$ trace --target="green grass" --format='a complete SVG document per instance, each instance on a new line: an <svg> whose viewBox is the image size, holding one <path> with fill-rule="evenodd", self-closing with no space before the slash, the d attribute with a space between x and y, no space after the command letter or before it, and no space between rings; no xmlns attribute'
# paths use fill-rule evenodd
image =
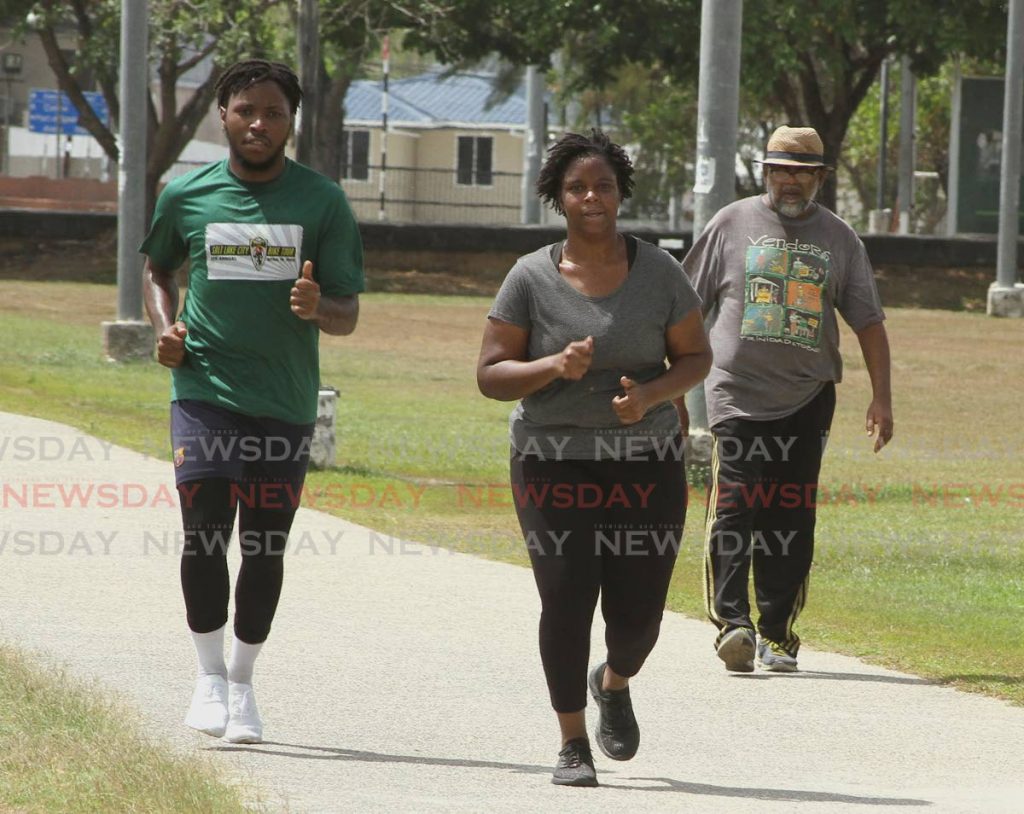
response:
<svg viewBox="0 0 1024 814"><path fill-rule="evenodd" d="M65 676L44 671L10 648L0 648L0 811L82 814L107 814L114 811L242 813L254 811L242 803L237 791L225 784L212 765L194 756L172 756L163 748L147 743L137 730L129 713Z"/></svg>
<svg viewBox="0 0 1024 814"><path fill-rule="evenodd" d="M889 448L874 456L862 425L870 387L853 335L843 330L846 372L821 478L829 493L818 512L818 545L809 601L798 627L804 642L1024 704L1024 638L1018 632L1024 613L1024 561L1019 544L1024 523L1024 487L1018 382L1024 379L1024 320L995 320L976 314L891 308L888 327L893 348L896 436ZM309 474L307 504L424 545L439 545L519 564L527 562L507 490L507 416L511 406L482 399L475 389L474 366L489 299L373 294L364 296L360 328L349 338L323 337L322 380L339 388L338 468ZM68 423L125 446L167 458L167 374L155 365L114 366L100 360L98 324L114 306L112 287L62 284L0 284L0 318L6 342L0 349L0 408ZM669 607L700 618L703 496L694 491ZM26 297L47 305L26 309Z"/></svg>

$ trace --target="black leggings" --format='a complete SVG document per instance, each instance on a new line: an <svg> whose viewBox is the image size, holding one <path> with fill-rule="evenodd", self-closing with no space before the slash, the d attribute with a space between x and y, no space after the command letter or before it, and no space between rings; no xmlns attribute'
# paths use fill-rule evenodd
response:
<svg viewBox="0 0 1024 814"><path fill-rule="evenodd" d="M180 573L189 629L198 633L215 631L227 623L230 587L226 555L237 511L242 559L235 590L234 634L245 643L254 644L266 641L280 596L283 579L283 557L296 506L282 507L281 500L275 496L269 509L259 506L260 489L240 489L237 483L226 478L207 478L183 483L178 486L185 538Z"/></svg>
<svg viewBox="0 0 1024 814"><path fill-rule="evenodd" d="M530 557L542 605L539 632L541 657L553 709L561 714L585 709L591 625L599 593L605 626L606 661L614 672L627 678L637 674L657 641L671 575L679 548L686 511L687 492L683 460L580 461L545 461L514 455L510 465L513 498Z"/></svg>

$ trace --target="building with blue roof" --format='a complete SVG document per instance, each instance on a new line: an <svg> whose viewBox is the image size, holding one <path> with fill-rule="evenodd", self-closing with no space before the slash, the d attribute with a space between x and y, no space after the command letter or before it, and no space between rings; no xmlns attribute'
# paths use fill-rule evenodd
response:
<svg viewBox="0 0 1024 814"><path fill-rule="evenodd" d="M342 184L359 219L378 219L381 215L381 165L386 166L382 216L390 221L506 223L519 223L523 153L527 118L525 85L506 97L497 99L492 75L449 74L439 70L389 82L387 101L388 138L383 138L384 89L381 81L354 80L345 98L344 166ZM381 154L386 145L386 163Z"/></svg>

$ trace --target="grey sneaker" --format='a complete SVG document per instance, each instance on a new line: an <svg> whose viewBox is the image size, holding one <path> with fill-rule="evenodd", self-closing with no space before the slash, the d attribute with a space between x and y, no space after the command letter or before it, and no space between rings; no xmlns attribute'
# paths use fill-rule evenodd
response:
<svg viewBox="0 0 1024 814"><path fill-rule="evenodd" d="M748 628L738 627L727 632L720 637L716 646L717 655L725 664L727 670L733 672L742 672L746 673L754 671L755 640L754 632Z"/></svg>
<svg viewBox="0 0 1024 814"><path fill-rule="evenodd" d="M629 760L636 754L640 739L640 731L632 709L629 687L619 690L604 690L602 687L605 663L601 663L590 672L588 680L589 689L596 703L598 711L598 719L595 728L595 738L602 753L614 760Z"/></svg>
<svg viewBox="0 0 1024 814"><path fill-rule="evenodd" d="M591 749L587 738L577 738L567 742L559 753L559 758L553 773L552 784L582 787L593 787L598 785Z"/></svg>
<svg viewBox="0 0 1024 814"><path fill-rule="evenodd" d="M781 644L771 640L760 638L757 645L757 663L764 671L790 673L797 672L797 659L785 650Z"/></svg>

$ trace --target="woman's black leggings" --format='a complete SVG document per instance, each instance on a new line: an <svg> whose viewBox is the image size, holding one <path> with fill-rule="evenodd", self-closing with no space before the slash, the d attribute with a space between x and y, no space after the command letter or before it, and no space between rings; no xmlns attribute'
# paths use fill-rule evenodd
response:
<svg viewBox="0 0 1024 814"><path fill-rule="evenodd" d="M552 704L557 713L575 712L585 708L590 635L595 607L600 593L609 667L626 678L638 673L658 638L668 587L681 540L687 502L685 466L681 459L657 460L651 454L638 461L544 461L512 453L511 474L513 497L542 603L539 636L541 657Z"/></svg>
<svg viewBox="0 0 1024 814"><path fill-rule="evenodd" d="M234 634L245 643L258 644L267 638L280 596L283 579L283 560L288 536L297 506L284 507L278 498L272 502L273 508L262 508L254 497L260 490L240 489L228 478L207 478L179 484L179 493L185 538L180 571L189 629L197 633L210 632L223 626L227 623L230 587L226 555L237 511L239 526L239 541L242 559L235 590Z"/></svg>

